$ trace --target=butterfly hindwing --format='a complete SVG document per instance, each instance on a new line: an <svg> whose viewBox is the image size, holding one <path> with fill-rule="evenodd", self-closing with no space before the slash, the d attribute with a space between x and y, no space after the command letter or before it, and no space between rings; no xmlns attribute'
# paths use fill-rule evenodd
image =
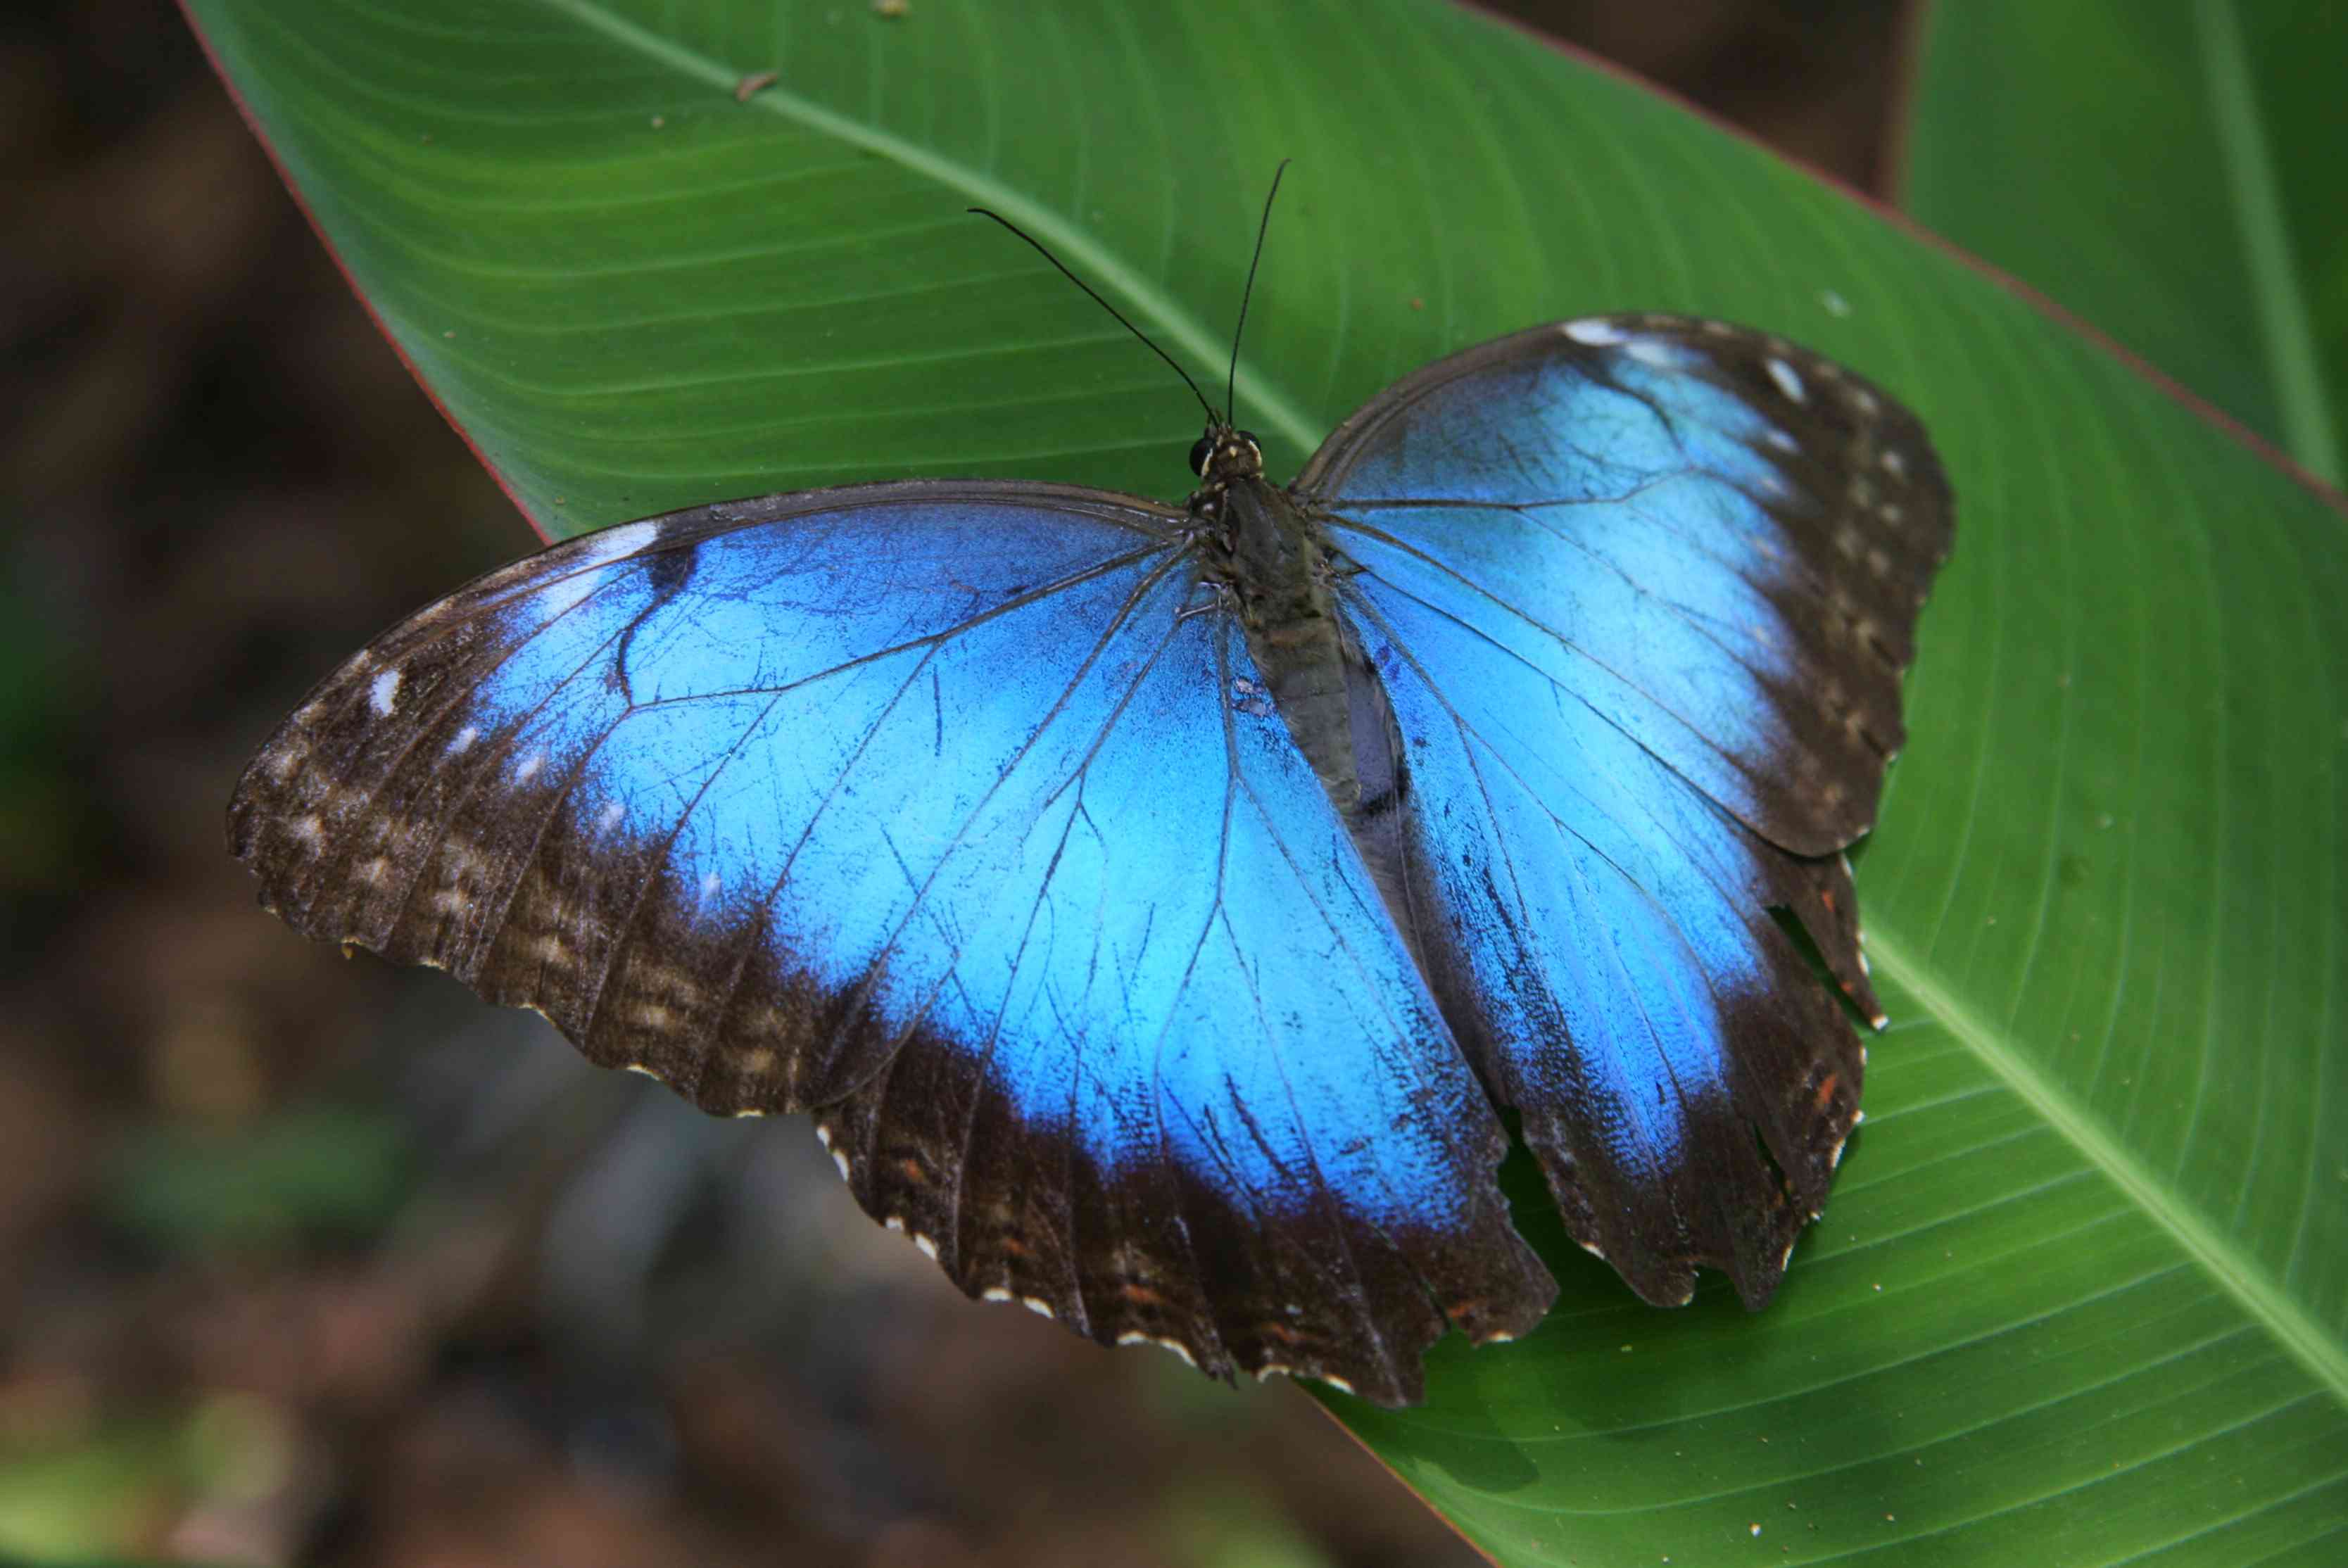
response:
<svg viewBox="0 0 2348 1568"><path fill-rule="evenodd" d="M1864 1052L1774 910L1788 913L1861 1012L1880 1014L1865 978L1843 849L1870 825L1886 761L1901 738L1898 688L1923 593L1950 541L1949 491L1917 422L1875 387L1781 339L1687 318L1626 315L1537 329L1456 355L1399 383L1341 427L1293 488L1329 524L1344 559L1341 599L1393 705L1409 777L1407 913L1454 1029L1502 1103L1516 1108L1573 1233L1653 1301L1685 1300L1700 1264L1727 1270L1749 1303L1766 1299L1799 1227L1817 1212L1857 1110Z"/></svg>
<svg viewBox="0 0 2348 1568"><path fill-rule="evenodd" d="M1160 1340L1212 1371L1287 1369L1335 1378L1386 1403L1416 1397L1419 1351L1453 1321L1480 1339L1529 1329L1555 1288L1511 1229L1493 1179L1507 1140L1342 823L1264 695L1234 617L1200 580L1181 515L1124 498L1045 486L912 483L699 509L584 537L482 581L386 635L327 682L258 756L232 804L232 834L278 912L308 934L449 968L492 999L538 1007L599 1063L644 1068L716 1112L810 1109L864 1207L916 1237L966 1292L1023 1299L1101 1341Z"/></svg>

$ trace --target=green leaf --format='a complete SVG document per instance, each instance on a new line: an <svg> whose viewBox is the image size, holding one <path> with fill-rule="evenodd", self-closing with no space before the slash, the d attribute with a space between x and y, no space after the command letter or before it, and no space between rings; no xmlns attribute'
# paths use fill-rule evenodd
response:
<svg viewBox="0 0 2348 1568"><path fill-rule="evenodd" d="M113 1161L106 1209L112 1221L159 1243L186 1250L264 1247L301 1236L365 1237L387 1222L406 1194L407 1151L399 1127L384 1113L318 1107L283 1112L256 1123L220 1128L157 1125L139 1129L129 1138Z"/></svg>
<svg viewBox="0 0 2348 1568"><path fill-rule="evenodd" d="M2342 90L2348 22L2334 0L1971 0L1931 8L1910 143L1905 203L1919 221L2035 287L2289 451L2302 466L2337 487L2348 474L2348 190L2341 151L2348 146L2348 91Z"/></svg>
<svg viewBox="0 0 2348 1568"><path fill-rule="evenodd" d="M1899 1563L2336 1562L2348 1506L2348 1066L2343 1048L2343 751L2348 686L2340 515L2232 438L1963 263L1672 105L1465 11L1422 4L1000 6L925 0L891 23L853 0L804 7L726 0L190 0L213 47L353 273L436 393L551 532L761 490L907 473L1020 474L1179 496L1197 409L1159 366L1014 241L960 211L983 201L1029 227L1190 364L1220 368L1262 193L1277 157L1294 155L1252 314L1240 404L1282 469L1386 381L1442 352L1539 320L1629 307L1709 313L1783 330L1899 390L1928 420L1961 498L1957 552L1923 621L1910 746L1859 872L1877 972L1898 1023L1875 1047L1868 1125L1775 1305L1750 1317L1714 1288L1684 1312L1650 1310L1525 1206L1565 1295L1539 1333L1510 1347L1437 1350L1425 1408L1386 1415L1330 1393L1337 1415L1471 1537L1506 1563L1802 1562L1868 1553ZM738 104L733 84L767 70L775 85Z"/></svg>

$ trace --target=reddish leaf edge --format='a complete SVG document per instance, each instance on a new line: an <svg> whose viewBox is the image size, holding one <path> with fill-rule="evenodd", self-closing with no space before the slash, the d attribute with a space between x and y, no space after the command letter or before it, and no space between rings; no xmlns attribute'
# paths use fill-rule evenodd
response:
<svg viewBox="0 0 2348 1568"><path fill-rule="evenodd" d="M434 388L385 319L323 224L260 118L223 63L212 41L191 8L191 0L173 0L213 73L261 148L305 222L374 326L427 400L510 501L542 543L551 544L561 537L550 531L542 519L530 509L506 473L486 453Z"/></svg>

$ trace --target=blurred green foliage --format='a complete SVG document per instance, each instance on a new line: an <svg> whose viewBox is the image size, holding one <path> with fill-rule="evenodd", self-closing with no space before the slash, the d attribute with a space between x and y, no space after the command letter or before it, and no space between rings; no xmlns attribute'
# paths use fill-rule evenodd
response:
<svg viewBox="0 0 2348 1568"><path fill-rule="evenodd" d="M151 1123L132 1132L118 1153L107 1193L106 1212L119 1226L160 1246L184 1253L235 1252L321 1242L352 1243L366 1239L389 1222L407 1194L408 1166L406 1136L400 1120L388 1109L324 1106L285 1109L249 1124L209 1126Z"/></svg>

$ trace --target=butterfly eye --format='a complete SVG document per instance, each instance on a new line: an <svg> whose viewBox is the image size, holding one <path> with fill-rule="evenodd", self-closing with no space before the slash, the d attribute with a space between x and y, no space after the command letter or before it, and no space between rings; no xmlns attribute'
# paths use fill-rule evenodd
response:
<svg viewBox="0 0 2348 1568"><path fill-rule="evenodd" d="M1211 436L1203 436L1194 444L1189 456L1189 461L1194 472L1200 477L1205 477L1209 461L1215 449L1216 443Z"/></svg>

